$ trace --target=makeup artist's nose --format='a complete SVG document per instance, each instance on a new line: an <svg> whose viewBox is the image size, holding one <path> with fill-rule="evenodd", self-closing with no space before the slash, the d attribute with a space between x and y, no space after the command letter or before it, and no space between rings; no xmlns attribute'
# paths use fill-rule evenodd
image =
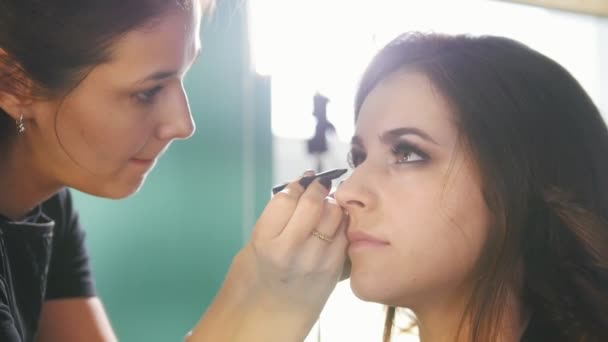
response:
<svg viewBox="0 0 608 342"><path fill-rule="evenodd" d="M187 139L192 136L195 131L195 125L191 113L186 93L182 86L171 95L169 100L170 102L163 111L161 124L158 127L157 135L160 140L172 140L176 139L180 140Z"/></svg>
<svg viewBox="0 0 608 342"><path fill-rule="evenodd" d="M352 172L351 176L342 182L337 189L335 193L335 197L339 205L347 209L351 214L361 210L368 210L374 207L375 200L375 196L370 187L373 182L370 185L370 180L361 170L357 169Z"/></svg>

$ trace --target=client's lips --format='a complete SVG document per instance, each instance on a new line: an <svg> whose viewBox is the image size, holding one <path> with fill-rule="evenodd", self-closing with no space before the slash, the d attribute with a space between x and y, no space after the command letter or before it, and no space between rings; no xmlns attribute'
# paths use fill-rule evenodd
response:
<svg viewBox="0 0 608 342"><path fill-rule="evenodd" d="M347 237L349 241L350 245L366 244L373 245L379 245L377 246L385 245L389 245L389 242L360 231L347 231Z"/></svg>

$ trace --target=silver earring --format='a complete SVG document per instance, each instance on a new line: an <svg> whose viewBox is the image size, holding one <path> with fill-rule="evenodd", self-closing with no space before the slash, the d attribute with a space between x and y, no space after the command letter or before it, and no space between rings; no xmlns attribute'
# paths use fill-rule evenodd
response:
<svg viewBox="0 0 608 342"><path fill-rule="evenodd" d="M17 131L19 133L21 133L25 131L25 126L23 122L23 117L22 113L17 121L16 119Z"/></svg>

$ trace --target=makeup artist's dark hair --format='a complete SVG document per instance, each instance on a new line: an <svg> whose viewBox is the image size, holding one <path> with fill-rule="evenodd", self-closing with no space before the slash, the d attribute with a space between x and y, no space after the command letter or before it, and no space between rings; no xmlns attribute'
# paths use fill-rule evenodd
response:
<svg viewBox="0 0 608 342"><path fill-rule="evenodd" d="M405 68L423 72L452 106L463 142L472 153L481 172L483 195L494 220L488 240L477 266L478 275L473 294L461 323L460 334L467 331L467 341L495 341L507 299L508 288L522 288L524 306L532 314L527 333L534 335L533 341L608 341L608 131L597 108L576 80L562 67L554 61L516 41L499 37L409 33L396 38L377 54L364 74L356 98L356 116L366 97L377 84L393 72ZM389 307L385 328L384 340L389 341L395 312L395 307ZM470 321L472 329L462 329Z"/></svg>
<svg viewBox="0 0 608 342"><path fill-rule="evenodd" d="M77 85L92 67L108 61L112 58L112 44L130 31L153 23L167 11L191 6L193 1L202 0L0 0L0 61L0 92L28 97L52 97L64 95ZM0 108L0 144L6 143L7 139L15 133L15 122Z"/></svg>

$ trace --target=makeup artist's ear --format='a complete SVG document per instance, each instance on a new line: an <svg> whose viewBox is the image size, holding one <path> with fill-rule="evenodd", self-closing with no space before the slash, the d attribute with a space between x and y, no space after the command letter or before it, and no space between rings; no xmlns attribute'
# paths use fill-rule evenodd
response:
<svg viewBox="0 0 608 342"><path fill-rule="evenodd" d="M28 114L27 108L32 102L32 95L33 83L23 71L19 65L12 60L5 50L0 48L0 107L9 115L16 120L22 115L27 118Z"/></svg>
<svg viewBox="0 0 608 342"><path fill-rule="evenodd" d="M13 120L18 120L21 115L25 118L29 117L28 112L26 109L31 101L26 101L12 94L0 91L0 108L10 116Z"/></svg>

